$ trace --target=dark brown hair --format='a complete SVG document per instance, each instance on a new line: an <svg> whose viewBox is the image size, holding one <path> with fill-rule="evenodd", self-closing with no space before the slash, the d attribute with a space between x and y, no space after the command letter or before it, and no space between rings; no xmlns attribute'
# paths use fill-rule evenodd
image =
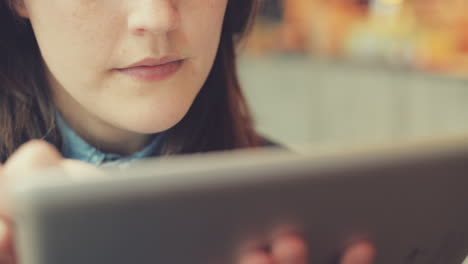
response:
<svg viewBox="0 0 468 264"><path fill-rule="evenodd" d="M258 146L260 140L255 133L250 113L242 93L237 75L236 60L236 46L249 29L258 5L257 0L228 0L228 4L219 49L211 72L207 80L186 116L175 126L168 131L164 150L164 154L190 153ZM45 67L31 26L28 20L21 19L15 13L12 8L14 0L0 0L0 159L4 161L22 144L31 139L45 139L59 147L61 143L59 132L55 126L55 107L51 99L51 93L46 80Z"/></svg>

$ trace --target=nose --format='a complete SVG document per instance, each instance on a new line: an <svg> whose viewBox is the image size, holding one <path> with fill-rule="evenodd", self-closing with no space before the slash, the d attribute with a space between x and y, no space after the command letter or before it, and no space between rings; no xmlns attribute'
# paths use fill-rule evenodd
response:
<svg viewBox="0 0 468 264"><path fill-rule="evenodd" d="M131 4L130 12L128 18L128 27L131 32L136 35L143 35L147 33L160 34L166 34L176 29L179 25L180 19L178 11L172 0L130 0Z"/></svg>

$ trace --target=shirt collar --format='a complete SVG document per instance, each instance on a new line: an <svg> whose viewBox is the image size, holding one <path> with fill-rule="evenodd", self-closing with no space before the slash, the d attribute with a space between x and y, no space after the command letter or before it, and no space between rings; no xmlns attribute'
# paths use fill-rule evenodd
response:
<svg viewBox="0 0 468 264"><path fill-rule="evenodd" d="M89 144L78 135L76 133L66 122L58 112L56 115L57 125L62 137L61 153L66 158L80 160L97 166L101 166L105 165L107 167L113 166L124 167L134 160L160 155L164 136L164 133L160 133L156 134L150 143L140 151L129 156L124 156L112 153L105 153L97 149Z"/></svg>

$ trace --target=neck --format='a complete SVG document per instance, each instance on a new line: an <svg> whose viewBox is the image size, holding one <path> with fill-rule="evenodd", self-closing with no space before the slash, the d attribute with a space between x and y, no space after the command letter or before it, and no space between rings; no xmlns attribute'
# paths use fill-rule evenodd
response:
<svg viewBox="0 0 468 264"><path fill-rule="evenodd" d="M128 156L137 152L144 148L152 138L153 135L139 134L116 128L109 124L103 122L98 119L91 116L83 117L85 116L77 116L71 115L66 111L61 110L60 113L62 117L70 128L89 144L103 152L118 154L124 156Z"/></svg>
<svg viewBox="0 0 468 264"><path fill-rule="evenodd" d="M142 134L122 129L105 122L101 119L90 113L80 105L71 101L68 102L66 107L60 104L60 100L57 100L57 107L63 119L71 129L90 145L103 152L118 154L124 156L128 156L137 152L144 148L151 139L153 135L149 134Z"/></svg>

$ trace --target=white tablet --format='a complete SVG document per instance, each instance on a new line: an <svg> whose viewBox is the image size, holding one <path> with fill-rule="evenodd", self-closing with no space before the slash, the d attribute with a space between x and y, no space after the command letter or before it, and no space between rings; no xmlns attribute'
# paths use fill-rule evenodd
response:
<svg viewBox="0 0 468 264"><path fill-rule="evenodd" d="M344 242L353 237L364 237L374 242L378 250L377 263L388 264L460 264L468 254L468 139L455 139L435 142L376 148L372 150L314 154L296 154L286 151L258 151L209 154L144 161L130 169L105 171L111 176L76 182L69 180L58 171L47 171L29 180L16 182L11 189L14 196L16 213L16 241L21 264L189 264L233 263L233 256L241 241L265 237L272 229L289 224L301 230L312 249L311 264L333 263Z"/></svg>

